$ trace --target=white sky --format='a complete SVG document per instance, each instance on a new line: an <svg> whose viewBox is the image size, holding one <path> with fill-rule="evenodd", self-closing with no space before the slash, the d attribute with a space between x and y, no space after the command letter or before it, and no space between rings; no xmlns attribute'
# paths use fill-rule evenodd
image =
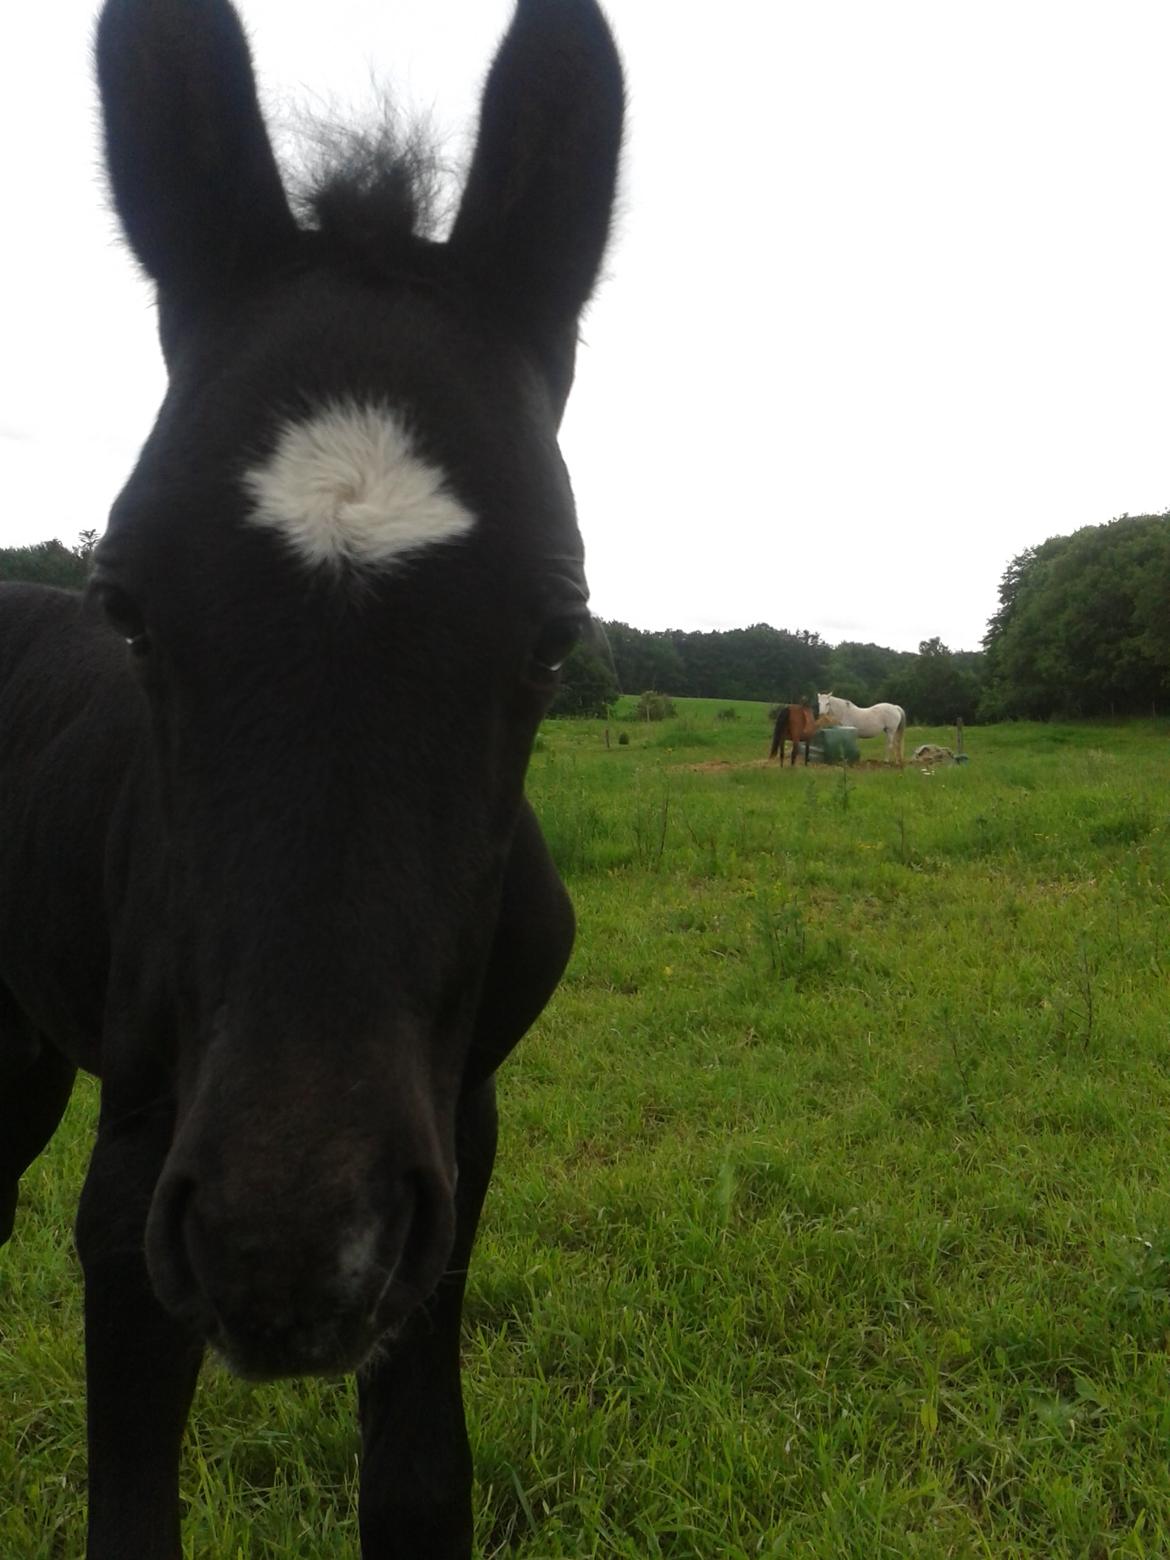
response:
<svg viewBox="0 0 1170 1560"><path fill-rule="evenodd" d="M882 0L608 0L630 80L631 110L620 231L591 314L563 439L579 502L596 612L644 627L723 628L759 621L906 648L936 633L954 648L978 646L1007 559L1053 533L1170 505L1170 130L1165 105L1170 53L1170 5L1133 0ZM14 10L0 57L0 139L7 224L0 256L0 546L100 527L152 418L163 387L148 293L114 239L100 184L89 49L94 3L59 0ZM483 72L512 8L507 0L243 0L267 103L276 110L315 94L361 104L375 74L465 146Z"/></svg>

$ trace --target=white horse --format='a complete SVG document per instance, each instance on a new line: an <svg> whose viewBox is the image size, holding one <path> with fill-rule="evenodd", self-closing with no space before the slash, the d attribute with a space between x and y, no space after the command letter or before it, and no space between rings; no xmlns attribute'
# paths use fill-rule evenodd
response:
<svg viewBox="0 0 1170 1560"><path fill-rule="evenodd" d="M906 720L904 709L892 703L881 703L868 707L859 707L849 700L826 693L817 692L818 716L832 716L839 724L855 727L860 738L884 734L886 738L886 758L901 766L903 762L903 744Z"/></svg>

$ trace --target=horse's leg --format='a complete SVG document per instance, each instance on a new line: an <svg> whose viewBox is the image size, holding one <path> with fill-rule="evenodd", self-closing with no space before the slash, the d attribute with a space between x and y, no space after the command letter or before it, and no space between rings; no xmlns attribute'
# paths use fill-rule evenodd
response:
<svg viewBox="0 0 1170 1560"><path fill-rule="evenodd" d="M468 1560L472 1543L471 1462L464 1421L459 1373L460 1326L465 1277L480 1212L493 1167L496 1141L494 1070L543 1008L569 959L575 924L572 907L528 803L522 805L504 882L492 954L484 979L457 1123L456 1230L448 1271L431 1300L408 1322L400 1339L358 1376L363 1449L359 1512L363 1557L371 1560Z"/></svg>
<svg viewBox="0 0 1170 1560"><path fill-rule="evenodd" d="M490 1078L461 1103L457 1145L456 1237L448 1269L432 1299L416 1312L385 1356L369 1364L358 1377L362 1443L359 1515L362 1560L470 1560L473 1529L471 1502L472 1468L463 1410L459 1360L460 1326L466 1273L478 1220L494 1162L496 1142L495 1080Z"/></svg>
<svg viewBox="0 0 1170 1560"><path fill-rule="evenodd" d="M20 1178L49 1142L68 1104L76 1072L75 1065L45 1044L34 1061L13 1078L5 1077L0 1097L0 1246L8 1240L13 1230Z"/></svg>
<svg viewBox="0 0 1170 1560"><path fill-rule="evenodd" d="M178 1490L179 1449L202 1354L202 1342L167 1314L154 1295L144 1261L144 1230L151 1196L172 1138L173 1115L169 1106L134 1112L120 1121L102 1123L84 1187L77 1222L77 1245L84 1272L89 1462L89 1560L178 1560L181 1553Z"/></svg>
<svg viewBox="0 0 1170 1560"><path fill-rule="evenodd" d="M76 1072L75 1065L31 1031L4 987L0 987L0 1245L4 1244L12 1234L20 1178L49 1142L68 1104Z"/></svg>

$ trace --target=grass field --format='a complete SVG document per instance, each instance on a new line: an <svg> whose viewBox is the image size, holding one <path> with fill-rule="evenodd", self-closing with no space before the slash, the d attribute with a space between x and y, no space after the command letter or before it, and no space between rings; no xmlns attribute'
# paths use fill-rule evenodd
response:
<svg viewBox="0 0 1170 1560"><path fill-rule="evenodd" d="M479 1540L483 1557L763 1557L1157 1557L1170 1548L1170 726L1022 726L969 730L969 765L932 772L759 767L771 734L764 706L682 700L679 719L657 726L580 722L549 722L533 759L530 788L579 910L579 946L559 996L501 1074L502 1150L471 1281L466 1332L466 1392L478 1468ZM37 1560L81 1553L84 1490L80 1296L69 1231L95 1106L87 1086L52 1149L26 1178L26 1200L0 1272L0 1557ZM218 1560L355 1555L355 1436L347 1385L250 1388L212 1370L200 1386L183 1474L187 1554ZM911 731L906 744L949 739L946 731Z"/></svg>

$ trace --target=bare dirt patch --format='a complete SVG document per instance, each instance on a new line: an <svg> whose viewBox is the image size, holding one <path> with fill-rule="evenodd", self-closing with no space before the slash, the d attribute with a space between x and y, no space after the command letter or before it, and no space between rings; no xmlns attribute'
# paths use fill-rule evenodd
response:
<svg viewBox="0 0 1170 1560"><path fill-rule="evenodd" d="M770 768L779 770L781 766L773 760L766 758L737 762L726 760L715 760L675 766L695 773L713 773ZM860 759L848 766L851 773L860 770L881 770L894 767L879 759ZM834 764L812 764L807 767L810 771L836 774L841 766ZM785 771L794 767L802 770L806 767L802 760L797 766L783 765Z"/></svg>
<svg viewBox="0 0 1170 1560"><path fill-rule="evenodd" d="M768 758L737 762L726 760L718 760L695 763L678 766L691 772L702 773L710 773L737 770L756 769L769 767L771 762Z"/></svg>

